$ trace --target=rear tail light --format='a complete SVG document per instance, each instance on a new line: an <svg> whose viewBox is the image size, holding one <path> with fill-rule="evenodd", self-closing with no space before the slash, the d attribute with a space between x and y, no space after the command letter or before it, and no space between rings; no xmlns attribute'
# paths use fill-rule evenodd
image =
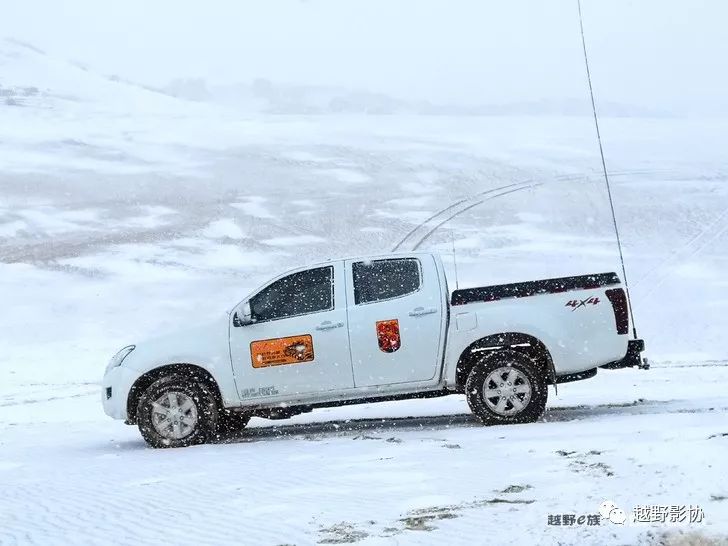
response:
<svg viewBox="0 0 728 546"><path fill-rule="evenodd" d="M612 305L615 318L617 333L621 335L623 334L627 334L629 329L629 315L627 298L625 292L622 288L606 289L605 293Z"/></svg>

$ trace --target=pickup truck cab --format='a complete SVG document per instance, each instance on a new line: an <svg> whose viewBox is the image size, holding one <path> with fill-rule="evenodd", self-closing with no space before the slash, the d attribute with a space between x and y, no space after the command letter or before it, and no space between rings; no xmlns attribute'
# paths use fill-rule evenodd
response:
<svg viewBox="0 0 728 546"><path fill-rule="evenodd" d="M473 412L485 424L525 423L537 420L545 410L548 385L592 377L599 367L641 366L642 340L629 339L628 299L615 272L456 290L450 295L442 262L437 254L415 253L337 260L289 271L266 283L216 321L189 330L125 347L110 360L103 381L102 401L107 415L137 425L144 439L153 447L177 447L213 440L222 429L244 427L251 416L281 419L324 406L464 393Z"/></svg>

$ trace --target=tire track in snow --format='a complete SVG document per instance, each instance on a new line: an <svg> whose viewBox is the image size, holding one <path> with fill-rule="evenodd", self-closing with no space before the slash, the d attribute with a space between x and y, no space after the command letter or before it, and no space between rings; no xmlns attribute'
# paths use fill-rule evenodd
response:
<svg viewBox="0 0 728 546"><path fill-rule="evenodd" d="M277 426L248 427L237 435L222 438L220 443L243 443L296 438L306 440L320 440L331 437L357 436L364 432L377 432L385 434L400 431L418 431L425 428L446 429L453 427L482 427L480 421L470 413L439 416L409 417L401 417L382 419L351 419ZM568 421L578 419L600 418L604 416L668 414L683 413L704 413L716 411L728 411L728 406L723 399L719 400L710 408L696 406L690 401L677 399L664 401L637 400L629 403L624 403L566 406L554 406L547 409L543 419L546 423Z"/></svg>
<svg viewBox="0 0 728 546"><path fill-rule="evenodd" d="M655 282L651 283L647 291L643 294L638 295L640 300L646 300L659 289L670 276L671 271L665 268L677 260L687 260L694 257L728 231L728 208L726 208L716 219L705 227L697 234L676 250L672 252L669 256L656 266L652 268L646 273L635 283L635 287L639 286L647 280L654 274L663 271ZM712 235L706 240L700 240L708 234ZM694 246L697 242L699 246Z"/></svg>
<svg viewBox="0 0 728 546"><path fill-rule="evenodd" d="M441 227L454 218L487 201L506 195L557 182L565 182L583 180L589 182L597 182L603 178L603 174L590 174L581 173L556 176L549 180L544 180L533 178L482 191L462 199L456 201L434 213L412 229L392 248L392 252L396 252L409 243L413 243L410 250L415 251ZM645 169L641 170L619 171L608 174L613 177L636 175L666 173L671 171L656 169ZM488 196L483 199L478 198Z"/></svg>

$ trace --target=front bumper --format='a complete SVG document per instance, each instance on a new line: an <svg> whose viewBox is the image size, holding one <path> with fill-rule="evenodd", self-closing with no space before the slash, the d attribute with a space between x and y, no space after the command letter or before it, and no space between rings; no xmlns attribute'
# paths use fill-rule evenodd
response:
<svg viewBox="0 0 728 546"><path fill-rule="evenodd" d="M115 419L127 420L127 402L130 389L139 376L137 371L126 368L122 365L109 369L103 378L101 394L104 411L107 415Z"/></svg>
<svg viewBox="0 0 728 546"><path fill-rule="evenodd" d="M601 366L601 368L608 369L618 369L630 367L637 367L643 369L649 369L649 364L647 360L643 358L641 354L645 348L644 340L640 339L633 339L628 341L627 351L625 357L619 360Z"/></svg>

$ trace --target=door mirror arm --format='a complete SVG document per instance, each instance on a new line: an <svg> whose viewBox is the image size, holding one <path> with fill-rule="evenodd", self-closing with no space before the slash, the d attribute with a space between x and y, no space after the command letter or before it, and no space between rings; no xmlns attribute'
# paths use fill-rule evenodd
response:
<svg viewBox="0 0 728 546"><path fill-rule="evenodd" d="M252 324L256 321L252 318L252 313L250 303L246 301L236 310L233 316L233 327L241 327Z"/></svg>

